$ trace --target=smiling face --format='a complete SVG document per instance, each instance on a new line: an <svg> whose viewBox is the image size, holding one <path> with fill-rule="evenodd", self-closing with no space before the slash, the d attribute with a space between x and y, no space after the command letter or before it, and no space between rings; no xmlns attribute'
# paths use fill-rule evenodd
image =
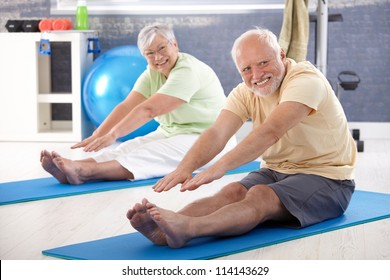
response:
<svg viewBox="0 0 390 280"><path fill-rule="evenodd" d="M178 58L178 46L176 40L169 41L168 39L161 35L156 35L151 44L145 49L143 53L147 61L149 66L153 69L163 74L167 77L172 69L175 65Z"/></svg>
<svg viewBox="0 0 390 280"><path fill-rule="evenodd" d="M276 92L282 82L285 75L285 71L286 67L285 62L285 55L283 49L279 52L273 48L264 40L258 39L260 38L254 34L243 39L239 44L236 51L236 63L243 80L249 89L250 88L257 96L264 97L270 95Z"/></svg>

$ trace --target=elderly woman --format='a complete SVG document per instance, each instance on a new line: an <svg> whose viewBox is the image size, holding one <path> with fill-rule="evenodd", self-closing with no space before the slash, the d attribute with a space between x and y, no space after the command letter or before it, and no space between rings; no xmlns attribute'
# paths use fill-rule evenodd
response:
<svg viewBox="0 0 390 280"><path fill-rule="evenodd" d="M159 124L157 130L146 135L122 143L115 149L107 150L96 156L82 160L75 161L61 157L57 152L42 151L40 160L44 169L51 174L61 183L80 184L90 181L103 180L123 180L142 179L163 176L173 171L186 153L202 132L213 124L222 108L226 98L219 80L215 73L209 66L190 55L179 51L178 44L172 29L165 25L155 24L143 28L140 32L138 38L138 46L148 63L148 67L138 79L128 97L117 106L91 136L76 144L71 148L82 148L86 151L98 151L113 144L117 139L128 134L154 118ZM221 155L232 148L235 144L235 138L232 138Z"/></svg>

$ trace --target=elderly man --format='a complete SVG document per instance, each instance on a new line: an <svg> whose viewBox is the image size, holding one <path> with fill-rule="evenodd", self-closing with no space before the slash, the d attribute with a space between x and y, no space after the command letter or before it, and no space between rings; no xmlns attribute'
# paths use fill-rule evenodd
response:
<svg viewBox="0 0 390 280"><path fill-rule="evenodd" d="M181 183L181 191L194 190L223 176L225 172L262 156L264 162L259 170L250 173L239 182L232 182L211 197L203 198L188 205L177 213L159 207L145 199L129 210L127 216L132 226L156 244L167 245L173 248L181 247L194 238L206 236L231 236L243 234L267 221L272 221L285 226L301 228L342 215L347 208L355 187L353 174L357 153L355 143L349 131L345 114L328 81L315 67L308 62L297 63L287 57L278 44L276 36L268 30L258 28L244 33L235 42L232 49L232 57L244 81L231 92L224 108L214 125L203 133L178 166L175 171L159 181L153 188L158 192L166 191ZM212 160L224 147L228 140L249 118L253 120L253 129L248 136L233 149L205 170L192 177L192 172Z"/></svg>

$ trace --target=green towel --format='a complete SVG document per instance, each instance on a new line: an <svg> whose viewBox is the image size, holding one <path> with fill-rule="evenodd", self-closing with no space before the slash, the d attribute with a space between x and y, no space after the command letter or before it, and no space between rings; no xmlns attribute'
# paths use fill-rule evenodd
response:
<svg viewBox="0 0 390 280"><path fill-rule="evenodd" d="M307 48L308 44L309 32L309 21L308 4L308 0L285 0L285 5L283 21L282 27L279 38L279 43L282 48L285 52L287 57L291 58L298 62L306 60Z"/></svg>

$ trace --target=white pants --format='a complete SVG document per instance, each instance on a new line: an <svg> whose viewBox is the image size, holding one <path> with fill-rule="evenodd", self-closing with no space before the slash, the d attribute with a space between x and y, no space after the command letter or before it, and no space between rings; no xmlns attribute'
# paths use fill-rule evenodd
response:
<svg viewBox="0 0 390 280"><path fill-rule="evenodd" d="M143 136L122 142L119 146L112 150L108 150L93 158L98 162L103 162L112 160L116 160L125 168L131 172L136 180L138 180L164 176L175 170L175 169L188 151L199 137L199 134L184 134L168 137L159 131L155 131ZM213 163L236 145L236 138L232 137L222 152L210 162L205 167Z"/></svg>

